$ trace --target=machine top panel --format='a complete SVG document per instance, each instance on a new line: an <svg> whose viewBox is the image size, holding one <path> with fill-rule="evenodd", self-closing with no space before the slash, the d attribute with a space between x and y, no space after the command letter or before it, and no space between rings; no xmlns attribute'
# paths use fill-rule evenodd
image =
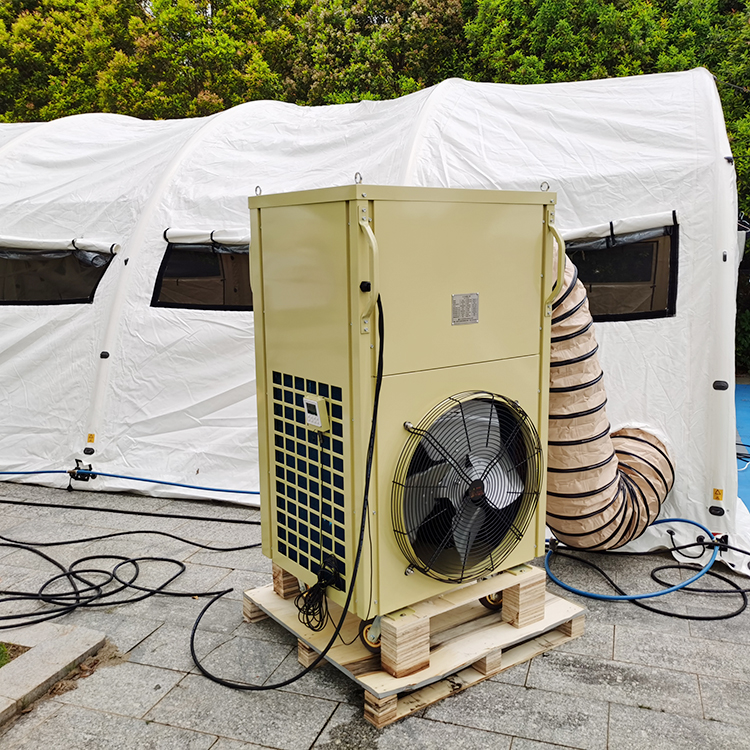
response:
<svg viewBox="0 0 750 750"><path fill-rule="evenodd" d="M424 202L479 203L549 205L556 204L557 194L553 192L529 191L514 191L479 189L465 189L371 185L360 184L293 192L253 196L247 200L250 209L355 200L419 201Z"/></svg>

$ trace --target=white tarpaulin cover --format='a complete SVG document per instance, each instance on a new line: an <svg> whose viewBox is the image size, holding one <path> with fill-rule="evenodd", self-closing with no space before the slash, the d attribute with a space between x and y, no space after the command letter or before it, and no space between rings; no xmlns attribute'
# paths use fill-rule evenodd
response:
<svg viewBox="0 0 750 750"><path fill-rule="evenodd" d="M711 74L701 69L681 73L533 86L470 83L455 79L397 100L312 108L267 101L252 102L200 120L149 122L108 114L80 115L47 123L0 125L0 206L3 235L34 241L81 237L120 245L90 304L0 306L0 457L4 472L70 468L79 457L101 471L213 487L258 490L252 312L150 307L156 276L166 248L165 230L192 241L248 241L247 197L260 186L264 194L353 183L356 171L370 184L537 190L545 182L559 195L557 225L568 237L592 236L591 231L631 231L652 225L652 216L679 217L680 235L677 315L667 318L596 325L613 429L638 425L660 437L676 462L676 484L662 514L700 520L716 532L731 532L738 546L750 547L750 519L737 497L734 412L734 302L738 258L735 175L718 95ZM142 484L140 491L179 497L249 498ZM133 482L101 477L94 482L99 489L133 488ZM664 526L648 531L640 546L665 539ZM709 515L715 492L721 491L724 516ZM695 537L677 528L677 544ZM61 487L66 476L42 478ZM727 381L728 390L714 390L713 381Z"/></svg>

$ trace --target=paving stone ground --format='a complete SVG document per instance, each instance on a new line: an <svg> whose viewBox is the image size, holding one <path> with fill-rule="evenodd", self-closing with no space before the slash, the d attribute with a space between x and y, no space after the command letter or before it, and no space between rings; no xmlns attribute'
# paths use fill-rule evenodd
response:
<svg viewBox="0 0 750 750"><path fill-rule="evenodd" d="M199 673L188 650L191 628L206 599L193 594L234 587L200 623L195 651L208 669L227 679L274 684L296 672L296 640L269 620L249 626L242 619L241 591L270 582L270 564L259 551L209 552L164 535L145 533L103 541L82 541L70 547L45 547L46 553L66 564L88 555L168 557L182 561L186 570L168 587L184 596L149 598L139 602L76 611L58 620L104 632L125 657L75 682L77 689L50 696L0 730L0 750L153 750L351 749L407 750L496 748L500 750L750 750L750 612L715 623L669 618L628 605L580 599L549 584L549 589L587 606L587 634L554 651L512 669L379 732L362 719L362 691L328 664L289 686L265 692L239 692L212 682ZM86 493L1 483L0 499L200 515L217 521L159 519L71 509L0 504L0 535L33 543L89 538L113 531L152 529L214 546L259 542L259 528L227 523L227 519L258 519L257 511L244 507L151 498L134 495ZM0 590L32 591L55 573L50 563L28 552L0 545ZM655 554L647 559L622 556L600 560L619 584L631 590L650 590L649 569L671 560ZM678 593L654 603L679 614L704 615L730 612L738 606L738 596ZM554 571L570 584L607 593L607 587L582 566L560 559ZM166 579L179 569L174 563L143 563L141 573L145 586ZM0 616L21 610L21 602L0 605ZM750 580L721 570L745 587Z"/></svg>

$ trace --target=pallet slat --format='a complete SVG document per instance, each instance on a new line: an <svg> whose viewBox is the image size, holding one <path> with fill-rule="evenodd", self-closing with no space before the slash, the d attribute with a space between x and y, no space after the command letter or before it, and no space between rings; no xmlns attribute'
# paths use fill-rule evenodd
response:
<svg viewBox="0 0 750 750"><path fill-rule="evenodd" d="M503 655L502 649L497 649L473 664L472 666L475 670L484 675L490 676L501 671L502 667Z"/></svg>
<svg viewBox="0 0 750 750"><path fill-rule="evenodd" d="M319 655L316 651L311 648L303 641L298 639L298 661L301 666L306 668L315 662ZM323 662L321 661L317 666L322 666Z"/></svg>
<svg viewBox="0 0 750 750"><path fill-rule="evenodd" d="M517 585L504 589L502 615L504 620L519 628L543 620L545 615L544 608L545 604L546 580L538 577L534 578L527 577Z"/></svg>
<svg viewBox="0 0 750 750"><path fill-rule="evenodd" d="M246 622L253 623L267 619L269 616L249 598L245 597L243 599L243 617Z"/></svg>
<svg viewBox="0 0 750 750"><path fill-rule="evenodd" d="M558 629L565 634L573 638L579 637L584 634L585 624L585 616L580 616L560 625Z"/></svg>

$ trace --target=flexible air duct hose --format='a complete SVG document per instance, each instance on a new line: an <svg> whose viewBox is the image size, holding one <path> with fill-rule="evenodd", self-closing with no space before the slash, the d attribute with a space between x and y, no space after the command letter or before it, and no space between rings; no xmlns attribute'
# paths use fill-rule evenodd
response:
<svg viewBox="0 0 750 750"><path fill-rule="evenodd" d="M623 429L611 434L606 412L606 396L586 290L578 278L577 268L563 254L566 264L563 286L552 307L547 497L547 524L559 540L571 547L596 550L617 548L638 537L658 516L661 506L674 483L674 470L666 449L656 437L640 429Z"/></svg>

